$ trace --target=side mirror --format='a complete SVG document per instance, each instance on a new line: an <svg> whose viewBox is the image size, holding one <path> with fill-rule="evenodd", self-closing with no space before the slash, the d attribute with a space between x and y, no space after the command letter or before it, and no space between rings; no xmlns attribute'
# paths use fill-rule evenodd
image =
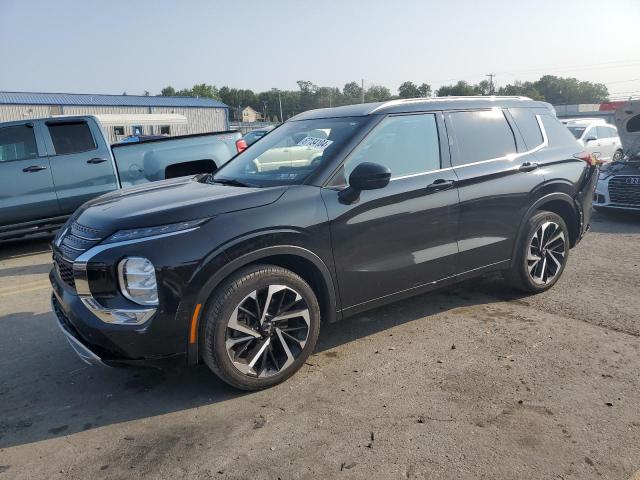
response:
<svg viewBox="0 0 640 480"><path fill-rule="evenodd" d="M585 139L585 143L587 143L597 140L595 137L590 136Z"/></svg>
<svg viewBox="0 0 640 480"><path fill-rule="evenodd" d="M388 168L376 163L365 162L356 166L349 177L349 186L357 190L371 190L383 188L389 184L391 176L391 172Z"/></svg>
<svg viewBox="0 0 640 480"><path fill-rule="evenodd" d="M365 162L356 166L349 177L349 185L346 189L341 191L339 195L341 202L349 204L355 202L359 197L361 190L371 190L384 188L389 184L391 177L391 173L388 168L376 163Z"/></svg>

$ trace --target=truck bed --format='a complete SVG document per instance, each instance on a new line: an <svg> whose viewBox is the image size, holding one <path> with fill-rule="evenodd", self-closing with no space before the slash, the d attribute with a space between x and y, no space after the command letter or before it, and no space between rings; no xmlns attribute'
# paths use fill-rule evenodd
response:
<svg viewBox="0 0 640 480"><path fill-rule="evenodd" d="M206 133L156 139L132 143L115 144L111 146L121 186L124 187L154 181L199 173L213 172L237 154L236 141L242 137L238 131L223 131L225 132Z"/></svg>

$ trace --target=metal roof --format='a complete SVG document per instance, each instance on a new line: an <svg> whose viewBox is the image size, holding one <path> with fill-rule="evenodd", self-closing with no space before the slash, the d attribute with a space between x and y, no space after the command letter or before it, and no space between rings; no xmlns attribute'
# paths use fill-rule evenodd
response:
<svg viewBox="0 0 640 480"><path fill-rule="evenodd" d="M229 108L225 104L217 100L207 98L155 96L115 95L93 94L50 93L30 92L8 92L0 91L0 104L55 105L106 106L135 106L158 107L188 107L211 108Z"/></svg>
<svg viewBox="0 0 640 480"><path fill-rule="evenodd" d="M300 113L291 119L295 121L319 118L361 116L376 114L415 112L431 110L445 110L475 108L486 108L499 107L503 108L516 107L534 107L552 109L551 105L545 102L535 101L525 97L501 96L479 96L457 97L451 96L449 97L441 97L401 99L382 102L359 104L312 110Z"/></svg>

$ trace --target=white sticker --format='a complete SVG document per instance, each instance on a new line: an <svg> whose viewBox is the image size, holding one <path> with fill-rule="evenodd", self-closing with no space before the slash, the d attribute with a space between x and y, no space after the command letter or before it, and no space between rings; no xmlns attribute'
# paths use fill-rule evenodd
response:
<svg viewBox="0 0 640 480"><path fill-rule="evenodd" d="M307 136L296 144L300 146L305 146L310 147L322 151L332 144L333 141L325 139Z"/></svg>

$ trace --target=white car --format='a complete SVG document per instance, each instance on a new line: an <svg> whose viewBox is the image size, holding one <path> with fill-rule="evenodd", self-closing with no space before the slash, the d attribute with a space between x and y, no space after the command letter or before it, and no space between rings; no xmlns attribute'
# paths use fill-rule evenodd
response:
<svg viewBox="0 0 640 480"><path fill-rule="evenodd" d="M580 119L561 119L561 121L571 132L574 136L588 151L596 156L600 161L604 163L621 160L623 156L623 151L620 138L617 129L614 125L608 124L604 119L588 118Z"/></svg>

